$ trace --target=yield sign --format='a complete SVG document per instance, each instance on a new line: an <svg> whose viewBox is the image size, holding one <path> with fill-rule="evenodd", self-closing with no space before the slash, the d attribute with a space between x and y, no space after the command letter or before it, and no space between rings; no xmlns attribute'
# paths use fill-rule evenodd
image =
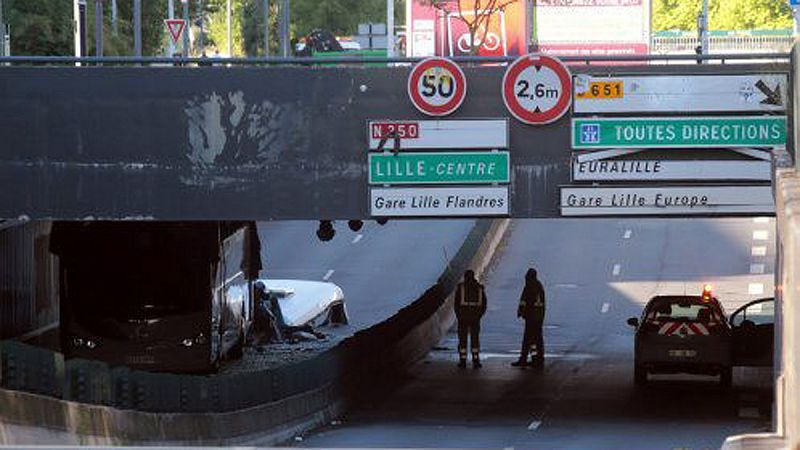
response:
<svg viewBox="0 0 800 450"><path fill-rule="evenodd" d="M164 20L171 37L173 43L177 44L185 27L186 23L184 19L168 19Z"/></svg>

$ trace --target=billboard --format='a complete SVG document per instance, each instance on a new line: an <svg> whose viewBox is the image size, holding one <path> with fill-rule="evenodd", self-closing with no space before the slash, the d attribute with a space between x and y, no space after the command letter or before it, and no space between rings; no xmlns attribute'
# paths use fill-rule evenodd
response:
<svg viewBox="0 0 800 450"><path fill-rule="evenodd" d="M488 11L475 8L475 0L456 0L439 2L435 8L430 1L407 0L406 6L407 40L407 55L415 57L444 56L469 56L473 39L470 35L467 23L472 23L489 13L488 23L481 23L473 37L480 56L515 56L527 53L527 44L529 33L527 27L527 0L517 0L496 11Z"/></svg>
<svg viewBox="0 0 800 450"><path fill-rule="evenodd" d="M649 53L650 13L650 2L641 0L536 0L534 14L534 32L539 52L559 56L627 56Z"/></svg>

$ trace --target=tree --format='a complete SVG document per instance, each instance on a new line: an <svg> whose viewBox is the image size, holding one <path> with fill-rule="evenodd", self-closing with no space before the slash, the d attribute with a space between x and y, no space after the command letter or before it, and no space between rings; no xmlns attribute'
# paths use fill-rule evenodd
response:
<svg viewBox="0 0 800 450"><path fill-rule="evenodd" d="M73 2L69 0L5 0L5 10L11 33L12 54L30 56L69 56L74 54ZM109 56L127 56L133 54L133 37L132 0L119 0L118 30L116 34L112 32L109 7L106 8L103 24L104 34L104 55ZM143 0L142 5L143 55L158 55L163 47L164 26L162 21L166 11L166 0ZM89 55L96 54L95 43L95 0L87 0L87 51Z"/></svg>
<svg viewBox="0 0 800 450"><path fill-rule="evenodd" d="M464 23L468 30L470 49L470 55L477 56L481 45L489 31L489 24L492 16L518 0L416 0L421 3L430 5L439 10L447 14L454 14L458 19ZM483 36L479 36L480 30L483 30ZM471 14L465 14L465 12L471 12Z"/></svg>
<svg viewBox="0 0 800 450"><path fill-rule="evenodd" d="M791 28L792 24L791 8L785 0L709 0L709 27L713 30L739 30ZM697 30L696 19L702 8L702 0L653 0L653 30Z"/></svg>

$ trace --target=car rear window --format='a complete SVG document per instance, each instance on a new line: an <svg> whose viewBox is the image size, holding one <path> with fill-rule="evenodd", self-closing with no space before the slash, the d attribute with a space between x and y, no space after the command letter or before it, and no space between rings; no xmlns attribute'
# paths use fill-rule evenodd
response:
<svg viewBox="0 0 800 450"><path fill-rule="evenodd" d="M708 322L718 322L722 321L721 316L712 305L704 303L694 302L688 302L677 299L673 301L664 300L651 305L646 316L647 322L660 322L678 320L685 321Z"/></svg>

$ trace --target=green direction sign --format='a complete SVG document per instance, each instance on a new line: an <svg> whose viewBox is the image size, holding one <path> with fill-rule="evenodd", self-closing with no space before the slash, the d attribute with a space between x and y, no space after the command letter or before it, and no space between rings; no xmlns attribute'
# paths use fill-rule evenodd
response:
<svg viewBox="0 0 800 450"><path fill-rule="evenodd" d="M664 148L759 147L782 146L786 145L786 116L731 116L725 117L611 118L588 118L572 119L572 149L619 148Z"/></svg>
<svg viewBox="0 0 800 450"><path fill-rule="evenodd" d="M439 184L450 183L454 184L477 183L509 183L509 152L457 152L375 153L369 154L369 184Z"/></svg>

